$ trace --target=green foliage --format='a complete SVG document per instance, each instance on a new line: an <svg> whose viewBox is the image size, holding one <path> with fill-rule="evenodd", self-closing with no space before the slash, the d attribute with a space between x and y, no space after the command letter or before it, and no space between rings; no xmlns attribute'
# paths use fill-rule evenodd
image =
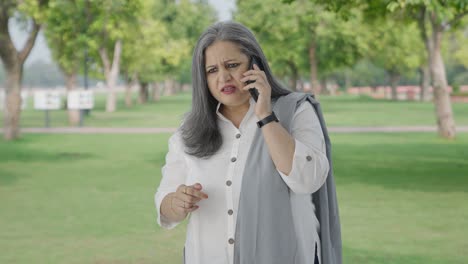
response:
<svg viewBox="0 0 468 264"><path fill-rule="evenodd" d="M381 20L369 26L369 29L372 33L372 37L368 56L375 64L380 66L392 74L401 75L408 75L420 66L424 60L424 46L419 36L417 25L415 23L407 24L392 20Z"/></svg>
<svg viewBox="0 0 468 264"><path fill-rule="evenodd" d="M271 0L265 1L239 1L235 19L252 29L256 34L270 62L275 73L281 76L292 74L291 70L297 68L300 74L309 74L309 46L315 42L319 74L326 76L337 69L351 66L361 57L367 48L366 42L366 32L359 27L360 13L353 9L346 21L332 12L326 10L325 7L312 1L295 1L289 4Z"/></svg>
<svg viewBox="0 0 468 264"><path fill-rule="evenodd" d="M210 25L216 21L216 17L215 10L205 1L195 1L183 0L181 1L160 1L159 5L153 10L153 17L162 21L167 28L169 33L169 37L167 41L165 56L162 61L165 75L172 77L182 76L187 68L187 63L191 66L191 54L196 42L203 31Z"/></svg>
<svg viewBox="0 0 468 264"><path fill-rule="evenodd" d="M41 24L45 22L49 13L48 4L51 1L47 0L31 0L15 1L16 0L10 2L17 2L17 10L21 16L25 16L29 18L34 19L37 23Z"/></svg>
<svg viewBox="0 0 468 264"><path fill-rule="evenodd" d="M68 74L77 73L80 65L84 60L84 50L87 45L88 38L86 34L87 21L85 11L85 1L52 1L49 6L50 10L47 20L45 30L45 34L54 59L63 71Z"/></svg>
<svg viewBox="0 0 468 264"><path fill-rule="evenodd" d="M181 76L187 69L187 64L190 65L191 57L191 51L198 37L207 26L213 23L215 18L214 11L208 4L203 2L181 1L177 2L167 1L148 1L142 1L143 6L142 12L138 18L138 25L127 32L125 47L123 51L123 67L122 71L129 75L136 74L141 81L146 82L159 81L167 77L174 77Z"/></svg>

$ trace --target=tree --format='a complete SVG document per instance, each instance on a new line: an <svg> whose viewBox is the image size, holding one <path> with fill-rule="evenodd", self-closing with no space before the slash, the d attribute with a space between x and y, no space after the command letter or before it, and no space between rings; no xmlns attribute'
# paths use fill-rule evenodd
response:
<svg viewBox="0 0 468 264"><path fill-rule="evenodd" d="M141 0L102 0L94 1L86 0L89 7L89 26L87 33L89 38L88 45L91 52L90 54L101 61L101 66L106 82L108 93L106 104L106 112L114 112L116 109L116 95L115 88L120 70L120 61L124 43L128 34L133 28L137 26L137 19L141 11Z"/></svg>
<svg viewBox="0 0 468 264"><path fill-rule="evenodd" d="M142 1L143 8L138 18L138 22L132 30L126 33L126 47L122 53L122 64L121 71L127 83L126 88L126 97L125 101L128 108L132 105L132 98L131 89L133 85L138 85L139 89L139 103L146 103L149 98L149 91L148 87L150 83L159 79L162 71L161 62L167 51L166 45L170 45L171 41L167 28L160 20L156 19L153 15L156 11L157 1Z"/></svg>
<svg viewBox="0 0 468 264"><path fill-rule="evenodd" d="M368 54L373 63L386 70L389 77L390 83L392 90L392 99L397 101L397 86L402 75L406 75L414 70L421 64L422 56L420 50L422 50L422 44L420 38L418 38L418 30L415 24L406 24L392 20L383 19L369 26L369 31L373 34L370 43L370 48Z"/></svg>
<svg viewBox="0 0 468 264"><path fill-rule="evenodd" d="M298 81L301 75L307 74L308 70L308 61L305 48L307 44L305 39L299 27L298 21L295 14L296 6L290 5L279 4L275 1L267 0L269 1L238 1L235 19L248 27L255 33L257 38L261 45L266 57L268 58L270 66L275 75L289 80L289 87L295 91Z"/></svg>
<svg viewBox="0 0 468 264"><path fill-rule="evenodd" d="M182 71L186 70L185 65L191 61L191 53L201 33L210 25L215 22L216 18L215 11L207 2L202 0L196 1L183 0L179 1L166 1L161 2L154 16L161 20L166 26L168 30L172 44L167 46L168 50L166 57L162 59L163 73L165 80L165 93L169 95L174 93L175 87L180 85L175 83L176 77L182 75Z"/></svg>
<svg viewBox="0 0 468 264"><path fill-rule="evenodd" d="M76 89L77 81L77 77L81 66L84 61L85 46L87 41L85 32L86 28L86 2L82 0L64 1L56 1L52 0L49 5L50 11L45 28L45 34L54 59L59 66L65 77L65 84L68 92ZM80 119L80 110L74 110L68 109L68 113L69 125L74 126L78 126Z"/></svg>
<svg viewBox="0 0 468 264"><path fill-rule="evenodd" d="M358 13L353 13L349 20L345 21L333 13L328 11L321 5L308 1L296 1L290 4L279 3L273 0L263 1L239 1L236 19L243 23L255 32L275 72L283 75L289 70L292 88L294 90L296 81L300 76L309 73L312 87L312 92L316 94L320 92L319 76L325 77L338 68L348 67L354 64L362 55L365 48L365 31L361 35L359 30L352 27L360 19Z"/></svg>
<svg viewBox="0 0 468 264"><path fill-rule="evenodd" d="M442 56L442 41L444 33L450 29L456 27L462 18L468 14L468 0L455 0L451 1L435 0L428 1L422 0L415 0L411 1L401 0L394 0L388 5L388 9L393 12L402 11L410 19L416 20L419 25L421 36L425 44L428 56L434 91L434 100L436 111L436 116L439 135L450 139L454 138L456 134L452 108L448 88L445 67Z"/></svg>
<svg viewBox="0 0 468 264"><path fill-rule="evenodd" d="M390 0L386 1L374 0L351 0L347 1L341 0L311 0L309 1L319 2L336 11L344 10L345 15L348 8L358 6L364 8L368 14L372 17L388 16L394 19L404 19L417 22L420 30L420 34L427 51L434 92L434 100L436 117L439 135L444 138L453 139L456 134L452 108L447 85L446 71L442 55L442 40L445 32L458 27L463 18L468 14L468 0ZM291 2L295 0L282 0L287 2Z"/></svg>
<svg viewBox="0 0 468 264"><path fill-rule="evenodd" d="M9 140L17 139L20 134L19 124L21 109L21 88L23 65L35 43L36 38L41 27L41 23L44 19L44 15L48 0L29 0L25 1L5 0L0 1L0 55L6 74L6 105L4 111L4 139ZM29 25L30 29L29 35L23 47L18 51L12 41L8 28L8 21L18 15Z"/></svg>

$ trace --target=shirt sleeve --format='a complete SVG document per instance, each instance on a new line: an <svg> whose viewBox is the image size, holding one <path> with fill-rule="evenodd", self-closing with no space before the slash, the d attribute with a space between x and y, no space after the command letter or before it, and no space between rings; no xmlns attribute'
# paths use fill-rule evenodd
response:
<svg viewBox="0 0 468 264"><path fill-rule="evenodd" d="M160 210L163 199L169 194L176 191L181 184L185 184L187 175L187 167L182 146L182 144L179 132L176 132L169 140L169 150L166 156L166 162L162 169L162 178L160 184L154 197L157 211L157 223L162 227L166 229L171 229L178 225L181 222L173 222L162 215Z"/></svg>
<svg viewBox="0 0 468 264"><path fill-rule="evenodd" d="M329 163L326 154L326 150L324 137L319 120L315 111L310 103L305 102L298 107L293 117L291 133L295 141L295 153L294 151L292 169L288 176L277 169L284 181L293 192L300 194L311 194L317 191L325 182L329 171Z"/></svg>

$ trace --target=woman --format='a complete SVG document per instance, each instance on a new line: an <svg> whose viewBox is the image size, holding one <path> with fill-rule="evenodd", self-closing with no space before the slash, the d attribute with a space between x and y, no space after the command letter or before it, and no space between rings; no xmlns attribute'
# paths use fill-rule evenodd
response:
<svg viewBox="0 0 468 264"><path fill-rule="evenodd" d="M333 180L330 167L328 138L317 102L310 96L285 90L272 75L266 59L253 34L243 25L233 22L220 22L207 29L201 36L194 50L192 67L193 87L192 109L185 118L181 127L170 139L166 163L162 170L163 176L155 198L159 224L164 228L171 229L190 215L188 224L184 253L184 263L254 263L258 264L285 263L341 263L341 244L338 214ZM258 100L254 100L248 90L254 88L258 91ZM250 67L253 57L258 62Z"/></svg>

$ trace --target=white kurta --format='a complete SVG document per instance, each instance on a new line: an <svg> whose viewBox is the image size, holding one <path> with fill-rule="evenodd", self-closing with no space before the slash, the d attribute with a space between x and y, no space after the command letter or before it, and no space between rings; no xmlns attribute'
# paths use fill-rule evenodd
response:
<svg viewBox="0 0 468 264"><path fill-rule="evenodd" d="M176 191L177 187L182 184L189 185L200 183L203 187L202 191L208 194L209 198L198 203L199 209L191 213L188 224L185 245L186 264L209 264L233 263L233 258L235 230L243 173L251 143L255 133L259 129L256 124L258 120L254 113L255 102L251 99L249 109L238 129L217 110L219 128L223 139L223 144L220 150L213 156L208 159L201 159L188 155L184 151L184 145L179 132L174 133L169 140L169 149L166 159L166 163L162 169L162 179L155 195L155 202L158 214L157 222L162 227L168 229L174 228L179 223L171 222L159 213L162 199L168 194ZM296 233L309 233L305 241L298 241L300 255L308 260L312 255L303 253L317 244L320 253L319 228L319 223L315 215L315 207L311 201L310 194L318 190L326 180L329 168L329 164L326 155L324 138L319 121L315 112L309 103L304 103L297 109L292 121L292 135L295 139L295 149L292 170L288 176L278 171L285 182L292 191L290 197L292 205L300 207L292 210ZM315 219L314 223L305 223L293 213L297 210L309 212L314 215L310 219ZM306 263L314 263L312 259Z"/></svg>

